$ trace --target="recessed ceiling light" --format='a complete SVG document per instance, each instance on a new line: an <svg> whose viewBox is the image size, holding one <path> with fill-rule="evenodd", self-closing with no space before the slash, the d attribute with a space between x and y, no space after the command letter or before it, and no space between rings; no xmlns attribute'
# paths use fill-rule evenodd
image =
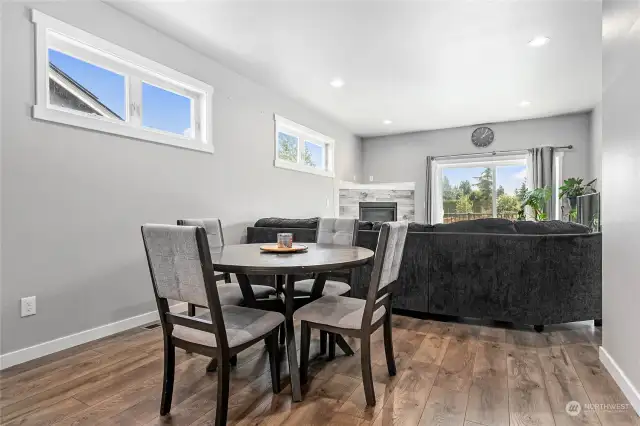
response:
<svg viewBox="0 0 640 426"><path fill-rule="evenodd" d="M335 88L341 88L345 84L343 80L339 78L334 78L330 83L331 86Z"/></svg>
<svg viewBox="0 0 640 426"><path fill-rule="evenodd" d="M531 105L531 102L526 100L524 100L519 103L520 108L521 107L527 107Z"/></svg>
<svg viewBox="0 0 640 426"><path fill-rule="evenodd" d="M545 36L538 36L529 41L529 46L534 47L540 47L546 45L550 40L551 39Z"/></svg>
<svg viewBox="0 0 640 426"><path fill-rule="evenodd" d="M383 124L388 125L392 124L392 121L387 119L385 120L383 120Z"/></svg>

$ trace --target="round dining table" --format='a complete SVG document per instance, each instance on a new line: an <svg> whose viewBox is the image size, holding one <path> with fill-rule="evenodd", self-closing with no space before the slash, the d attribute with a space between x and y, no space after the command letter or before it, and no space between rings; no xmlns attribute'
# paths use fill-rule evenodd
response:
<svg viewBox="0 0 640 426"><path fill-rule="evenodd" d="M304 243L308 248L304 252L290 253L276 253L264 252L259 248L264 244L247 244L227 245L211 249L211 255L214 271L219 272L236 274L246 305L250 307L260 307L251 287L249 275L274 275L277 282L286 283L284 292L285 298L284 305L286 345L293 401L302 401L300 378L294 332L293 314L295 309L294 288L295 276L314 273L315 277L311 295L311 300L321 297L325 282L330 273L352 269L370 262L374 255L373 251L362 247L324 244ZM341 336L336 336L336 342L346 354L352 355L353 351Z"/></svg>

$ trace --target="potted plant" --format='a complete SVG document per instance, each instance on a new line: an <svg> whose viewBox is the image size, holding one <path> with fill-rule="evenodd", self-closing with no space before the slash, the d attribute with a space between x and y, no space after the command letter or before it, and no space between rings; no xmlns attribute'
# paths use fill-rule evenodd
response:
<svg viewBox="0 0 640 426"><path fill-rule="evenodd" d="M527 190L524 196L523 200L518 216L519 220L524 220L526 207L530 207L533 214L534 221L547 220L547 215L544 211L545 206L551 197L551 191L549 187L545 187L543 188L537 188L533 190Z"/></svg>
<svg viewBox="0 0 640 426"><path fill-rule="evenodd" d="M576 206L576 197L596 192L592 185L597 179L594 179L586 184L582 184L583 180L582 178L570 178L565 180L559 188L559 193L558 198L561 199L566 197L569 202L570 207L573 212Z"/></svg>

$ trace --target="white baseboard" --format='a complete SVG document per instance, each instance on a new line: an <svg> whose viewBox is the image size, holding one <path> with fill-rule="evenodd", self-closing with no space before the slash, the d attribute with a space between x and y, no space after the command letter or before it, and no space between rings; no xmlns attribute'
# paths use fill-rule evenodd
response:
<svg viewBox="0 0 640 426"><path fill-rule="evenodd" d="M601 346L599 350L599 358L601 362L605 367L628 400L637 413L640 415L640 394L624 372L606 350Z"/></svg>
<svg viewBox="0 0 640 426"><path fill-rule="evenodd" d="M54 353L82 344L137 327L159 320L158 310L143 314L70 335L5 354L0 355L0 370ZM187 303L179 303L174 305L170 308L172 312L184 312L187 308Z"/></svg>

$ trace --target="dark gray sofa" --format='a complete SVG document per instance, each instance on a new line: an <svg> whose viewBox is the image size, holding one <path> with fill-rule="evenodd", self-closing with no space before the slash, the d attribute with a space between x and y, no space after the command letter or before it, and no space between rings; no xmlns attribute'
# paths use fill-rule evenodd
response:
<svg viewBox="0 0 640 426"><path fill-rule="evenodd" d="M581 225L554 221L542 222L515 222L502 219L482 219L478 220L438 225L411 224L405 247L405 251L397 288L394 294L394 308L415 313L470 317L537 326L601 318L601 252L602 237L600 233L589 233L588 228ZM291 219L265 218L247 229L247 242L274 242L278 232L292 232L295 242L314 242L317 219ZM357 241L357 245L375 250L377 243L379 224L361 221ZM356 272L351 296L365 298L371 268L365 265Z"/></svg>

